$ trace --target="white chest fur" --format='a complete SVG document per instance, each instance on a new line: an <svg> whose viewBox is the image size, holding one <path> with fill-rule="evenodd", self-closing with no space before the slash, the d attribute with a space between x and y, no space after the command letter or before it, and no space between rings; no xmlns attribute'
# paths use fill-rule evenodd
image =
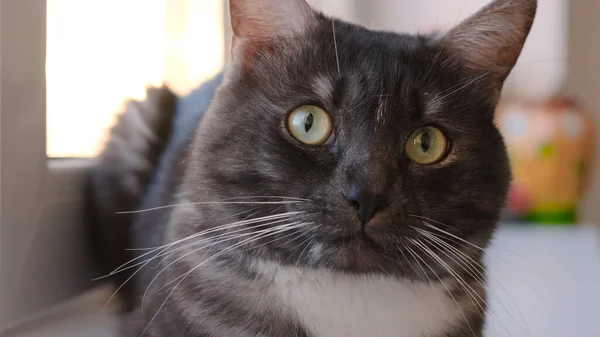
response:
<svg viewBox="0 0 600 337"><path fill-rule="evenodd" d="M327 271L276 266L261 264L261 269L271 280L276 297L285 310L297 315L297 319L317 337L411 337L434 336L449 330L462 316L453 300L447 295L442 284L431 285L415 283L386 276L355 276Z"/></svg>

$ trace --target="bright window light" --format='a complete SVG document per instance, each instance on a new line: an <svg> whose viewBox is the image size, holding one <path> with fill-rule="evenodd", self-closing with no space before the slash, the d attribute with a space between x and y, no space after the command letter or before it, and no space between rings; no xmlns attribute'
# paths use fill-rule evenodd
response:
<svg viewBox="0 0 600 337"><path fill-rule="evenodd" d="M182 4L180 31L171 32L166 26L174 14L166 12L173 0L47 0L47 58L46 65L47 87L47 156L52 157L91 157L98 153L110 127L126 98L144 99L146 85L160 85L168 77L168 82L180 92L182 88L194 86L214 75L223 66L223 12L221 1L192 0L175 0Z"/></svg>

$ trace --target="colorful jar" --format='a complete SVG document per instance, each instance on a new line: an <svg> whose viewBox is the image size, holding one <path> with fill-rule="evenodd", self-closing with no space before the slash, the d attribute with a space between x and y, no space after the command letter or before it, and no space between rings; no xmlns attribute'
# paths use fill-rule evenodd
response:
<svg viewBox="0 0 600 337"><path fill-rule="evenodd" d="M593 156L595 136L594 124L590 114L573 100L561 97L555 97L547 101L539 102L507 101L499 104L496 121L505 139L513 172L513 179L507 202L506 215L512 219L538 223L555 224L568 224L577 222L577 208L588 184Z"/></svg>

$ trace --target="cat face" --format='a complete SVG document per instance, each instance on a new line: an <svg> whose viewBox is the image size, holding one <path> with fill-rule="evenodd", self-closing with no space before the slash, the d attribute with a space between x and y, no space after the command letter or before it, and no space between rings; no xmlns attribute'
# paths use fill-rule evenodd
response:
<svg viewBox="0 0 600 337"><path fill-rule="evenodd" d="M515 62L530 28L536 1L498 1L443 36L411 36L371 30L322 16L300 1L231 0L234 40L233 59L225 80L198 131L190 152L182 193L189 202L232 201L196 206L201 222L187 225L193 231L234 221L248 221L244 234L256 233L257 241L235 241L248 252L287 263L357 272L383 272L419 278L448 274L459 256L479 259L482 250L491 236L504 203L510 177L509 166L503 141L492 120L502 83ZM272 13L258 12L259 5L269 5ZM253 223L251 219L261 216L270 219Z"/></svg>

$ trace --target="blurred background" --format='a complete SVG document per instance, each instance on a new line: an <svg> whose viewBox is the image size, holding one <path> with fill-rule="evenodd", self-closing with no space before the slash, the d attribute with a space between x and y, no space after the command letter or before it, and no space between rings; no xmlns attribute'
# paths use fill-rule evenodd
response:
<svg viewBox="0 0 600 337"><path fill-rule="evenodd" d="M2 40L2 187L0 235L0 274L4 274L0 288L0 330L11 336L66 336L53 317L43 323L45 334L12 329L93 287L89 281L94 276L82 243L73 244L81 236L82 200L81 185L89 159L100 151L108 130L126 98L144 99L145 86L166 83L181 96L218 73L228 60L230 32L226 0L1 0L0 4ZM599 137L595 136L600 126L600 20L600 0L540 0L538 14L524 51L505 86L497 121L505 136L516 175L504 220L510 224L499 232L499 245L490 261L501 287L492 287L492 293L512 293L495 312L503 323L488 336L600 336L600 323L595 322L593 304L600 302L600 268L597 230L600 226L600 166L593 162L600 153ZM324 12L371 28L413 33L448 29L486 4L491 0L311 0L307 1ZM76 336L105 336L116 323L106 314L98 316L93 305L78 310ZM30 108L32 97L39 100L39 117L6 115L13 106ZM519 273L541 265L551 267L527 277L527 284L508 266L520 265ZM25 90L38 90L24 97L10 86L31 79ZM22 124L38 128L40 139L31 140L31 127L25 133L13 126ZM31 60L46 76L28 75L34 70L26 62L38 54L39 58ZM509 251L531 258L519 264ZM91 294L92 302L105 302L105 295ZM584 294L571 292L589 286L592 290ZM561 330L550 323L559 316ZM29 151L27 143L35 142L36 149ZM515 323L515 315L524 319Z"/></svg>

